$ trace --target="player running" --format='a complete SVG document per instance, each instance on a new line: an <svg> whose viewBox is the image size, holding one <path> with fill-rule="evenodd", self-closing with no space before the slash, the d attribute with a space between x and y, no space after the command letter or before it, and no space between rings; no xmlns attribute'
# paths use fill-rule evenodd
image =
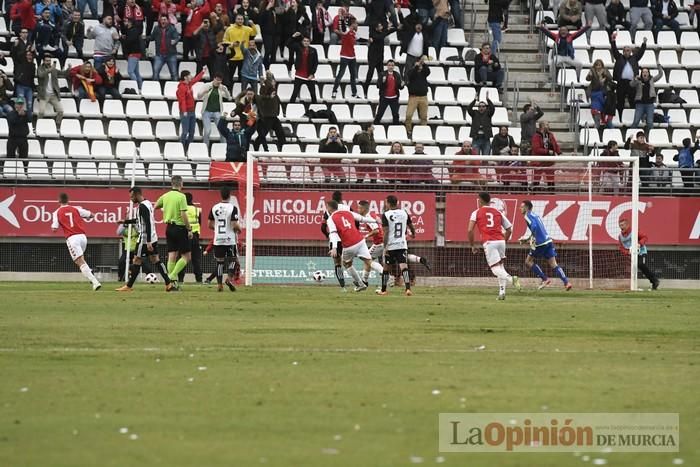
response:
<svg viewBox="0 0 700 467"><path fill-rule="evenodd" d="M348 210L339 210L339 203L334 200L330 200L325 203L329 216L326 222L330 241L330 248L329 255L335 259L341 255L343 265L353 279L355 287L354 291L359 292L367 289L368 283L360 277L353 265L353 260L356 256L364 262L364 276L368 277L372 264L371 256L367 247L364 237L357 227L355 222L372 222L373 218L362 216ZM342 253L338 252L342 245Z"/></svg>
<svg viewBox="0 0 700 467"><path fill-rule="evenodd" d="M69 201L68 195L60 192L58 201L59 205L58 209L53 213L51 227L52 231L56 232L60 226L63 230L67 245L71 258L84 276L92 283L92 287L94 291L99 290L101 286L100 282L96 279L84 258L84 254L87 244L87 239L85 232L83 219L93 219L93 214L89 211L81 207L68 205Z"/></svg>
<svg viewBox="0 0 700 467"><path fill-rule="evenodd" d="M498 278L499 286L498 300L505 300L506 292L506 284L511 283L520 291L519 277L508 274L503 265L503 261L506 257L506 242L512 236L512 224L499 210L490 205L491 198L488 192L481 192L478 196L478 209L472 212L468 227L468 236L472 253L476 254L478 250L474 245L474 227L478 227L487 262L493 274Z"/></svg>
<svg viewBox="0 0 700 467"><path fill-rule="evenodd" d="M182 191L183 185L182 176L173 176L171 180L172 190L162 195L157 201L155 207L163 210L163 221L166 225L166 236L168 255L168 261L167 268L170 281L165 290L172 291L180 289L177 281L179 272L183 270L191 258L191 240L193 236L187 213L187 203L185 195Z"/></svg>
<svg viewBox="0 0 700 467"><path fill-rule="evenodd" d="M536 258L545 258L554 272L562 281L566 290L570 290L572 286L564 271L557 263L556 258L557 254L552 241L546 230L542 220L540 216L532 212L533 206L531 200L524 200L520 206L520 211L523 215L527 224L531 234L529 238L519 240L522 243L529 242L531 246L525 261L525 265L541 280L538 291L550 285L551 281L535 261Z"/></svg>
<svg viewBox="0 0 700 467"><path fill-rule="evenodd" d="M224 282L231 292L235 292L234 277L237 254L236 248L237 236L241 231L239 220L239 215L237 207L232 204L230 198L230 188L224 187L220 189L221 201L213 206L208 217L208 227L214 230L214 238L213 242L214 254L217 264L216 274L219 292L223 292L223 273L225 264L228 259L228 276Z"/></svg>
<svg viewBox="0 0 700 467"><path fill-rule="evenodd" d="M383 269L381 290L376 293L379 295L388 295L387 288L389 280L389 268L393 265L398 265L405 285L405 296L412 296L411 283L408 268L406 231L410 230L412 238L415 238L415 230L410 217L406 211L398 207L398 201L395 196L390 195L386 198L385 205L386 203L385 211L382 217L382 224L384 231L384 236L383 243L385 254L384 269Z"/></svg>
<svg viewBox="0 0 700 467"><path fill-rule="evenodd" d="M124 221L124 225L136 224L140 235L139 243L131 265L129 267L129 278L127 284L115 290L119 292L132 292L134 284L141 270L145 258L148 258L150 262L160 274L164 281L166 286L166 290L172 287L171 281L165 268L159 257L157 243L158 239L153 204L144 198L141 188L137 187L133 187L129 189L131 201L138 205L137 210L137 218Z"/></svg>
<svg viewBox="0 0 700 467"><path fill-rule="evenodd" d="M371 268L380 275L383 274L383 267L381 263L384 255L384 247L383 243L384 235L381 223L381 215L378 213L369 213L370 202L363 200L358 203L358 213L362 216L371 217L375 222L365 222L361 225L365 240L369 240L371 244L369 251L372 261ZM363 281L367 284L369 277L369 270L363 276Z"/></svg>
<svg viewBox="0 0 700 467"><path fill-rule="evenodd" d="M333 258L334 262L335 275L342 290L345 288L345 281L344 274L342 270L342 263L341 259L343 246L340 243L337 247L337 256ZM342 201L342 193L339 191L334 191L332 195L332 200L338 204L338 211L351 211L350 207ZM321 230L325 237L329 240L329 233L327 221L331 214L327 211L323 214L323 221L321 225ZM329 249L333 247L329 245Z"/></svg>

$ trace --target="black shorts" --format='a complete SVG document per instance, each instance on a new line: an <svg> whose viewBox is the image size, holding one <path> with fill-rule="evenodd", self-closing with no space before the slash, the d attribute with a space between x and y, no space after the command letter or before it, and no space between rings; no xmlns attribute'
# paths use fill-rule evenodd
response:
<svg viewBox="0 0 700 467"><path fill-rule="evenodd" d="M157 242L153 242L152 245L153 251L149 252L146 243L139 243L139 244L135 253L135 256L144 258L158 254L158 247Z"/></svg>
<svg viewBox="0 0 700 467"><path fill-rule="evenodd" d="M214 257L218 259L225 258L235 258L237 255L237 251L236 245L214 245L213 249L214 253Z"/></svg>
<svg viewBox="0 0 700 467"><path fill-rule="evenodd" d="M408 264L407 255L407 249L398 249L396 250L389 250L385 252L386 263L390 265L404 264Z"/></svg>
<svg viewBox="0 0 700 467"><path fill-rule="evenodd" d="M189 253L191 250L191 243L189 238L187 229L183 226L172 224L168 224L166 228L167 251L169 252Z"/></svg>

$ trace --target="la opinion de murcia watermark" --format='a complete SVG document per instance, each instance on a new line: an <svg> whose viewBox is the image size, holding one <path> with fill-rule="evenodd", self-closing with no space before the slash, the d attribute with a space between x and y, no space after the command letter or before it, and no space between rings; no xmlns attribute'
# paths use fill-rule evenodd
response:
<svg viewBox="0 0 700 467"><path fill-rule="evenodd" d="M440 413L439 418L439 451L444 452L560 452L593 451L608 448L618 452L678 452L680 442L679 413L510 413Z"/></svg>

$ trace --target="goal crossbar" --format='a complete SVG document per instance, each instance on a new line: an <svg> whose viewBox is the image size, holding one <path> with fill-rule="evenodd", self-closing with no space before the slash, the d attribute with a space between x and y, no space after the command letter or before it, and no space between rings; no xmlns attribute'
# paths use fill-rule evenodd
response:
<svg viewBox="0 0 700 467"><path fill-rule="evenodd" d="M246 169L246 217L254 211L254 164L256 160L266 158L299 159L326 159L387 160L405 160L456 161L511 162L548 162L559 163L564 162L586 164L589 171L596 162L619 162L628 163L632 172L631 211L631 239L637 239L639 230L639 191L640 177L638 159L629 156L528 156L468 155L438 155L376 154L283 152L248 151ZM251 286L253 273L253 223L246 219L245 226L246 231L245 254L245 286ZM632 241L630 247L630 290L637 290L638 246L637 241ZM589 179L589 197L592 196Z"/></svg>

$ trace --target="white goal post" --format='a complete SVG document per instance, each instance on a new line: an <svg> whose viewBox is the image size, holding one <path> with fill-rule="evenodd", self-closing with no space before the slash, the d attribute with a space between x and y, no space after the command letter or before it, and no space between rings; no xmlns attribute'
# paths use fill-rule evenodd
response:
<svg viewBox="0 0 700 467"><path fill-rule="evenodd" d="M338 159L358 161L392 161L407 160L446 164L457 161L488 163L522 163L523 169L529 169L528 164L532 162L573 163L587 168L588 201L592 202L594 192L592 171L595 164L602 162L620 162L628 165L629 177L628 183L631 187L631 211L630 215L631 231L631 238L638 239L639 223L639 197L640 177L638 159L627 156L612 157L592 156L481 156L436 155L432 154L422 155L357 154L353 153L344 154L248 151L247 158L245 191L246 195L244 219L245 227L245 285L249 286L253 285L253 255L254 231L253 222L247 222L247 216L254 211L255 192L254 187L256 164L275 159L275 164L283 164L287 165L304 164L310 159L318 167L318 160L334 159L336 165ZM630 250L630 259L629 286L630 290L637 290L638 260L638 244L633 240ZM593 288L593 248L592 223L588 222L587 228L589 267L589 287ZM317 188L308 184L304 184L304 190L314 190L328 192L334 190L326 184ZM401 190L401 185L393 185L390 191ZM494 187L486 186L485 191L492 191ZM482 191L478 188L469 190L470 192ZM375 190L380 189L375 185L371 185ZM292 184L288 189L295 189ZM465 218L470 213L464 212ZM342 185L337 188L342 190Z"/></svg>

